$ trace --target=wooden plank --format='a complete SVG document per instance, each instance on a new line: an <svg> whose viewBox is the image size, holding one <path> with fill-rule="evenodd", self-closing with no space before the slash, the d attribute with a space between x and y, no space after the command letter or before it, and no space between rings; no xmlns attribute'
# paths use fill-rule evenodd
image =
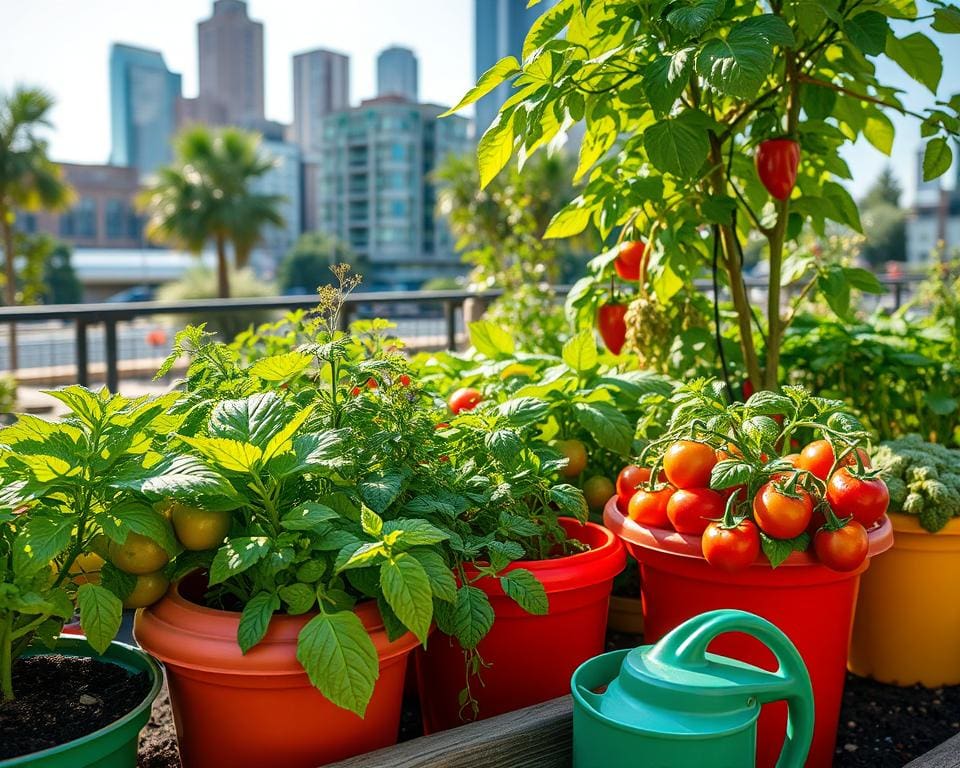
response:
<svg viewBox="0 0 960 768"><path fill-rule="evenodd" d="M439 733L414 739L395 746L332 764L326 768L570 768L572 757L572 697L568 695L537 705Z"/></svg>
<svg viewBox="0 0 960 768"><path fill-rule="evenodd" d="M932 750L908 763L904 768L960 768L960 734L957 734Z"/></svg>

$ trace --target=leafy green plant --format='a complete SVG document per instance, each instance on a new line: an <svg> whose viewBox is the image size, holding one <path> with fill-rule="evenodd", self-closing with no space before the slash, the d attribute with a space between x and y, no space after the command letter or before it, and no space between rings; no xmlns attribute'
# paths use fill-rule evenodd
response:
<svg viewBox="0 0 960 768"><path fill-rule="evenodd" d="M711 268L723 279L733 301L744 367L754 389L776 387L779 373L781 344L792 314L783 314L784 257L806 225L822 235L828 220L861 230L857 206L840 181L852 177L838 150L862 136L889 155L895 133L890 113L913 116L927 140L923 166L925 180L939 177L951 166L950 139L960 132L960 94L918 113L905 107L896 89L879 79L874 60L884 54L912 78L935 94L942 77L942 58L935 44L924 34L915 2L850 2L833 0L750 2L605 0L601 2L562 0L545 11L526 36L521 61L507 56L492 67L454 109L461 109L509 79L515 91L477 145L481 187L491 183L515 152L522 163L578 120L587 123L574 180L585 182L579 194L554 216L545 237L573 237L593 223L603 237L646 238L650 255L648 269L656 301L669 303L684 284ZM769 267L765 323L757 320L743 281L741 242L754 232L764 239ZM827 295L873 284L863 270L831 269L815 271L810 287ZM957 6L934 2L932 28L943 33L960 33ZM780 152L787 165L771 172L764 158ZM761 325L759 346L753 324Z"/></svg>
<svg viewBox="0 0 960 768"><path fill-rule="evenodd" d="M140 494L127 489L121 479L133 472L143 472L156 436L176 427L177 419L165 413L177 396L132 399L73 386L49 393L67 407L67 414L60 422L49 422L32 415L21 415L16 423L0 431L0 475L4 484L0 499L0 686L4 701L13 697L12 663L34 640L50 645L78 606L81 626L93 648L104 651L120 628L122 601L133 588L133 577L107 562L94 579L75 567L80 556L125 543L132 534L149 538L166 550L160 554L164 562L179 549L168 522Z"/></svg>
<svg viewBox="0 0 960 768"><path fill-rule="evenodd" d="M882 443L873 454L873 460L889 488L892 511L918 516L921 526L928 531L935 533L943 528L953 517L960 516L960 450L950 449L938 444L926 442L916 434Z"/></svg>

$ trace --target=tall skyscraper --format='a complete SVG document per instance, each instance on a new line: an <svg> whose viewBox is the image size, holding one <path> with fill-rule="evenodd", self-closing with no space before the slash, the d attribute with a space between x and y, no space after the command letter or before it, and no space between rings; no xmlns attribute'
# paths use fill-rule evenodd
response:
<svg viewBox="0 0 960 768"><path fill-rule="evenodd" d="M245 0L215 0L212 17L198 24L199 78L199 97L203 119L216 124L237 124L264 119L264 77L263 24L249 19Z"/></svg>
<svg viewBox="0 0 960 768"><path fill-rule="evenodd" d="M418 64L417 59L413 51L404 47L392 46L382 51L377 58L377 97L390 96L400 96L412 102L418 101Z"/></svg>
<svg viewBox="0 0 960 768"><path fill-rule="evenodd" d="M141 176L149 174L171 159L172 153L170 141L176 130L177 120L177 103L181 93L181 76L169 71L160 52L121 44L111 46L110 63L111 128L112 142L110 161L113 165L135 167Z"/></svg>
<svg viewBox="0 0 960 768"><path fill-rule="evenodd" d="M318 134L320 120L329 114L347 109L349 105L349 57L329 50L318 49L295 55L293 59L294 105L294 139L302 150L309 151L317 146L320 138Z"/></svg>
<svg viewBox="0 0 960 768"><path fill-rule="evenodd" d="M475 75L477 79L501 58L512 55L520 59L524 39L534 20L554 4L555 0L546 0L531 8L527 8L527 0L474 0L475 8ZM508 98L511 91L509 84L504 83L478 101L475 106L476 134L481 135L493 121L501 104Z"/></svg>

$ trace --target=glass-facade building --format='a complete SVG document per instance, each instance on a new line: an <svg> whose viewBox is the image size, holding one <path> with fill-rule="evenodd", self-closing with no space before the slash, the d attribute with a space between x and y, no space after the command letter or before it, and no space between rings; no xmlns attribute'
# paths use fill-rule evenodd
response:
<svg viewBox="0 0 960 768"><path fill-rule="evenodd" d="M177 129L177 102L181 93L181 75L169 71L160 52L115 43L111 48L110 63L111 129L112 141L110 164L136 168L142 177L148 175L172 159L171 140Z"/></svg>
<svg viewBox="0 0 960 768"><path fill-rule="evenodd" d="M414 289L430 278L461 275L464 270L445 222L436 211L437 191L431 174L449 153L461 154L469 149L468 120L461 117L436 119L447 108L437 105L419 104L396 97L384 97L363 102L359 107L326 117L322 122L322 143L316 158L316 183L317 229L336 236L372 265L371 274L365 276L365 287L372 289Z"/></svg>
<svg viewBox="0 0 960 768"><path fill-rule="evenodd" d="M418 101L418 61L413 51L404 47L393 46L382 51L377 57L377 96L401 96L413 102Z"/></svg>

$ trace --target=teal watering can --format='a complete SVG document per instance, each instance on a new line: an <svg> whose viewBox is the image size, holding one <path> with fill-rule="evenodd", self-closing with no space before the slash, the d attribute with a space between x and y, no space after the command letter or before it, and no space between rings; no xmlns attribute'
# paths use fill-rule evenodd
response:
<svg viewBox="0 0 960 768"><path fill-rule="evenodd" d="M674 629L654 645L607 653L584 662L572 676L574 768L749 768L755 764L757 720L762 704L785 699L788 706L786 739L776 768L802 768L811 743L814 724L814 706L810 679L802 659L790 640L773 624L753 614L736 610L717 610L698 615ZM742 632L756 637L773 652L781 665L776 673L706 651L713 638L728 632Z"/></svg>

